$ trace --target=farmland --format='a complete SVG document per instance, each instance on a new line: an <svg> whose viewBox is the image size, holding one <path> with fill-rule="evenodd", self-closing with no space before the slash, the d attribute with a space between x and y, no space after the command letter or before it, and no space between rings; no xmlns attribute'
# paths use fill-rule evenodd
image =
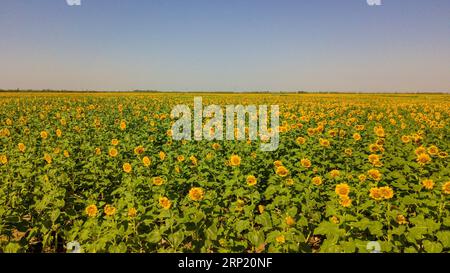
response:
<svg viewBox="0 0 450 273"><path fill-rule="evenodd" d="M6 93L0 93L0 252L65 252L68 242L79 242L82 252L337 252L368 252L367 242L378 241L383 252L450 252L450 163L448 155L450 148L450 97L446 95L402 94L274 94L88 93ZM176 141L172 139L171 127L173 120L170 115L172 107L179 104L192 105L194 96L202 96L204 104L228 105L233 104L280 105L280 141L277 151L265 152L260 150L260 140L252 141Z"/></svg>

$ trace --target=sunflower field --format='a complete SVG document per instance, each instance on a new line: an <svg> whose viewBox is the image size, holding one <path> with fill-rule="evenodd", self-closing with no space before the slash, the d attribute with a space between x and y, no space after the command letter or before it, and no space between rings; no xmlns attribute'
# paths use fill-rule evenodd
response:
<svg viewBox="0 0 450 273"><path fill-rule="evenodd" d="M450 134L450 95L376 94L246 94L112 93L26 93L2 92L0 96L0 252L66 252L68 244L79 243L81 252L200 252L204 253L319 252L369 252L368 243L374 241L380 244L382 252L450 252L450 162L448 157ZM172 139L171 126L174 122L170 115L172 107L179 104L192 105L194 96L202 96L205 104L280 105L280 144L275 152L261 152L259 141L176 141Z"/></svg>

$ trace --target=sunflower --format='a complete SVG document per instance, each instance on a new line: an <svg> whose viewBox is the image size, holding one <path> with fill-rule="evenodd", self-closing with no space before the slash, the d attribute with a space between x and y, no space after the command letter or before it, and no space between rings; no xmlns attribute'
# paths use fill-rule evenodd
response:
<svg viewBox="0 0 450 273"><path fill-rule="evenodd" d="M230 165L233 166L239 166L241 163L241 158L237 155L232 155L230 158Z"/></svg>
<svg viewBox="0 0 450 273"><path fill-rule="evenodd" d="M319 141L320 145L323 147L329 147L330 145L330 141L327 139L320 138Z"/></svg>
<svg viewBox="0 0 450 273"><path fill-rule="evenodd" d="M387 186L379 188L380 193L384 199L390 199L394 196L394 192L392 188Z"/></svg>
<svg viewBox="0 0 450 273"><path fill-rule="evenodd" d="M56 135L57 137L61 137L62 135L62 131L59 129L56 130Z"/></svg>
<svg viewBox="0 0 450 273"><path fill-rule="evenodd" d="M416 160L420 165L424 165L429 162L431 161L431 158L428 154L424 153L423 153L418 155Z"/></svg>
<svg viewBox="0 0 450 273"><path fill-rule="evenodd" d="M46 164L51 164L52 162L52 158L49 154L45 153L44 156L44 160L48 163Z"/></svg>
<svg viewBox="0 0 450 273"><path fill-rule="evenodd" d="M378 161L380 160L380 156L376 154L372 154L368 156L368 158L369 162L373 164Z"/></svg>
<svg viewBox="0 0 450 273"><path fill-rule="evenodd" d="M264 213L265 207L264 205L258 205L258 210L260 214Z"/></svg>
<svg viewBox="0 0 450 273"><path fill-rule="evenodd" d="M98 210L95 204L92 204L88 206L85 209L85 213L90 217L95 217L97 215L98 211Z"/></svg>
<svg viewBox="0 0 450 273"><path fill-rule="evenodd" d="M40 134L41 138L43 139L47 139L48 135L49 134L45 131L42 131Z"/></svg>
<svg viewBox="0 0 450 273"><path fill-rule="evenodd" d="M374 134L375 132L376 136L381 137L383 137L381 138L385 137L385 132L382 126L376 126L374 129Z"/></svg>
<svg viewBox="0 0 450 273"><path fill-rule="evenodd" d="M202 188L196 187L194 187L190 189L189 194L190 199L194 201L198 201L202 200L204 196L204 192Z"/></svg>
<svg viewBox="0 0 450 273"><path fill-rule="evenodd" d="M149 167L151 164L151 160L148 156L144 156L146 157L143 157L142 161L145 167Z"/></svg>
<svg viewBox="0 0 450 273"><path fill-rule="evenodd" d="M432 190L434 186L434 181L430 179L426 179L421 182L423 187L428 190Z"/></svg>
<svg viewBox="0 0 450 273"><path fill-rule="evenodd" d="M95 153L96 155L100 155L101 153L101 149L97 147L96 149L95 147Z"/></svg>
<svg viewBox="0 0 450 273"><path fill-rule="evenodd" d="M330 170L329 176L330 174L331 178L336 178L340 176L340 171L338 170L332 170L331 172Z"/></svg>
<svg viewBox="0 0 450 273"><path fill-rule="evenodd" d="M374 144L370 144L369 147L369 151L373 153L379 151L380 149L378 145Z"/></svg>
<svg viewBox="0 0 450 273"><path fill-rule="evenodd" d="M285 221L288 226L292 226L295 225L296 222L295 221L291 216L287 216L285 219Z"/></svg>
<svg viewBox="0 0 450 273"><path fill-rule="evenodd" d="M255 176L251 175L249 175L246 180L248 185L251 186L253 186L257 184L257 180Z"/></svg>
<svg viewBox="0 0 450 273"><path fill-rule="evenodd" d="M369 196L374 199L378 201L383 199L383 197L379 188L372 188L371 187Z"/></svg>
<svg viewBox="0 0 450 273"><path fill-rule="evenodd" d="M295 179L290 178L286 179L286 182L285 182L287 186L291 186L294 185L295 181L293 180Z"/></svg>
<svg viewBox="0 0 450 273"><path fill-rule="evenodd" d="M119 140L115 139L112 139L111 141L111 145L116 146L119 144Z"/></svg>
<svg viewBox="0 0 450 273"><path fill-rule="evenodd" d="M4 165L8 163L8 159L6 155L0 155L0 163Z"/></svg>
<svg viewBox="0 0 450 273"><path fill-rule="evenodd" d="M340 205L346 208L350 207L352 204L352 199L351 199L347 196L341 196L339 201Z"/></svg>
<svg viewBox="0 0 450 273"><path fill-rule="evenodd" d="M276 168L276 174L282 177L286 177L289 173L289 171L284 166L280 166Z"/></svg>
<svg viewBox="0 0 450 273"><path fill-rule="evenodd" d="M353 139L356 141L360 141L362 137L361 136L359 133L354 133L353 135Z"/></svg>
<svg viewBox="0 0 450 273"><path fill-rule="evenodd" d="M161 186L164 182L164 179L158 176L159 177L153 177L152 180L153 184L157 186Z"/></svg>
<svg viewBox="0 0 450 273"><path fill-rule="evenodd" d="M162 208L168 210L166 209L170 209L172 203L171 202L167 197L160 197L159 200L159 204Z"/></svg>
<svg viewBox="0 0 450 273"><path fill-rule="evenodd" d="M339 218L336 216L332 216L330 219L331 222L335 224L339 224L340 222Z"/></svg>
<svg viewBox="0 0 450 273"><path fill-rule="evenodd" d="M401 225L409 224L408 223L408 222L405 216L400 214L396 216L396 222Z"/></svg>
<svg viewBox="0 0 450 273"><path fill-rule="evenodd" d="M279 167L283 165L283 163L279 160L275 161L274 160L274 165L275 167Z"/></svg>
<svg viewBox="0 0 450 273"><path fill-rule="evenodd" d="M120 123L120 128L121 130L125 130L127 126L125 119L124 121L123 119Z"/></svg>
<svg viewBox="0 0 450 273"><path fill-rule="evenodd" d="M134 153L137 155L140 155L144 153L145 151L145 150L143 146L139 146L134 149Z"/></svg>
<svg viewBox="0 0 450 273"><path fill-rule="evenodd" d="M214 150L218 150L220 148L220 144L216 143L214 143L213 142L212 147Z"/></svg>
<svg viewBox="0 0 450 273"><path fill-rule="evenodd" d="M311 180L314 185L319 186L323 183L322 178L319 176L315 176L317 177L312 178L312 180Z"/></svg>
<svg viewBox="0 0 450 273"><path fill-rule="evenodd" d="M185 159L186 158L182 155L178 155L177 157L177 161L179 162L183 162Z"/></svg>
<svg viewBox="0 0 450 273"><path fill-rule="evenodd" d="M124 163L123 165L123 169L126 173L130 173L132 171L132 167L131 164L127 163Z"/></svg>
<svg viewBox="0 0 450 273"><path fill-rule="evenodd" d="M114 206L110 205L106 205L104 208L105 215L108 216L113 216L115 214L116 210L116 208Z"/></svg>
<svg viewBox="0 0 450 273"><path fill-rule="evenodd" d="M409 136L405 135L404 134L401 138L402 142L404 143L408 143L412 140L411 139Z"/></svg>
<svg viewBox="0 0 450 273"><path fill-rule="evenodd" d="M64 157L68 158L70 155L69 151L68 150L64 150L63 153Z"/></svg>
<svg viewBox="0 0 450 273"><path fill-rule="evenodd" d="M109 151L109 155L112 157L116 157L118 154L118 153L117 149L113 148L112 147Z"/></svg>
<svg viewBox="0 0 450 273"><path fill-rule="evenodd" d="M380 171L376 169L370 169L368 172L369 177L376 181L380 181L382 177L382 175Z"/></svg>
<svg viewBox="0 0 450 273"><path fill-rule="evenodd" d="M362 174L361 173L358 177L358 180L361 182L365 182L367 178L366 175Z"/></svg>
<svg viewBox="0 0 450 273"><path fill-rule="evenodd" d="M310 160L305 158L303 159L301 159L301 165L306 168L310 168L311 166L312 165Z"/></svg>
<svg viewBox="0 0 450 273"><path fill-rule="evenodd" d="M439 151L439 148L433 145L429 147L428 150L427 150L430 155L435 156L433 155L438 155Z"/></svg>
<svg viewBox="0 0 450 273"><path fill-rule="evenodd" d="M299 137L296 139L296 143L300 145L302 145L306 143L306 139L303 137Z"/></svg>
<svg viewBox="0 0 450 273"><path fill-rule="evenodd" d="M137 210L133 207L132 207L128 209L128 214L127 212L128 217L133 218L137 216Z"/></svg>
<svg viewBox="0 0 450 273"><path fill-rule="evenodd" d="M450 194L450 181L446 182L442 187L442 190L444 194Z"/></svg>
<svg viewBox="0 0 450 273"><path fill-rule="evenodd" d="M23 143L19 143L18 146L19 151L23 153L24 152L25 152L26 147Z"/></svg>
<svg viewBox="0 0 450 273"><path fill-rule="evenodd" d="M275 238L277 243L281 244L285 243L285 239L284 235L278 235L280 236L276 236L276 238Z"/></svg>
<svg viewBox="0 0 450 273"><path fill-rule="evenodd" d="M350 148L346 148L344 151L344 153L348 156L352 156L353 152L354 151Z"/></svg>
<svg viewBox="0 0 450 273"><path fill-rule="evenodd" d="M192 164L192 165L196 166L198 164L198 160L195 156L191 155L193 156L189 156L191 157L189 158Z"/></svg>
<svg viewBox="0 0 450 273"><path fill-rule="evenodd" d="M423 154L427 152L426 148L422 146L419 147L415 149L415 153L417 156L421 154Z"/></svg>
<svg viewBox="0 0 450 273"><path fill-rule="evenodd" d="M341 197L348 196L348 195L350 192L350 188L347 183L342 183L337 185L336 184L335 190L336 194L340 196Z"/></svg>
<svg viewBox="0 0 450 273"><path fill-rule="evenodd" d="M159 153L159 157L162 162L165 158L166 156L166 154L162 151L160 151Z"/></svg>

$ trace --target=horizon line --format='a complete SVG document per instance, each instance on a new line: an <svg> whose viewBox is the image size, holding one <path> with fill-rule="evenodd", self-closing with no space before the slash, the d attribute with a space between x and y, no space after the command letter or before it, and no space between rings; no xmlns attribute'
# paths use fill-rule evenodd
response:
<svg viewBox="0 0 450 273"><path fill-rule="evenodd" d="M450 91L410 91L406 92L402 91L335 91L311 91L301 90L297 91L279 90L276 91L272 90L263 90L241 91L219 90L166 90L137 89L135 90L77 90L59 89L61 90L53 89L0 89L0 93L27 93L25 92L34 93L107 93L187 93L185 94L194 93L206 93L229 94L440 94L449 95Z"/></svg>

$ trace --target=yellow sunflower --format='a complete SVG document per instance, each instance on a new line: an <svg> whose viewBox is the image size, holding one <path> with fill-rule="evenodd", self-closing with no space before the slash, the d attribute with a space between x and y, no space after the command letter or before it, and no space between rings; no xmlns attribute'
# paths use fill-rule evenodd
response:
<svg viewBox="0 0 450 273"><path fill-rule="evenodd" d="M237 155L232 155L230 159L230 165L233 166L239 166L241 163L241 158Z"/></svg>
<svg viewBox="0 0 450 273"><path fill-rule="evenodd" d="M202 188L198 187L195 187L190 189L189 194L190 199L194 201L198 201L202 200L204 196L204 192Z"/></svg>
<svg viewBox="0 0 450 273"><path fill-rule="evenodd" d="M92 204L88 206L85 209L85 213L90 217L95 217L97 215L98 211L98 210L95 204Z"/></svg>
<svg viewBox="0 0 450 273"><path fill-rule="evenodd" d="M348 196L349 192L350 194L350 189L349 185L345 183L341 183L341 184L336 185L335 190L336 194L340 196L341 197Z"/></svg>

